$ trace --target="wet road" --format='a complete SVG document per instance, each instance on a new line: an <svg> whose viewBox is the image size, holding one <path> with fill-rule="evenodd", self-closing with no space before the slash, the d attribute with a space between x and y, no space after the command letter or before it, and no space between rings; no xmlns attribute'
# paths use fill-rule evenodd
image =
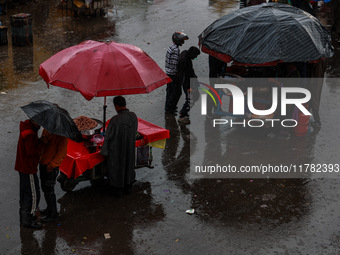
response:
<svg viewBox="0 0 340 255"><path fill-rule="evenodd" d="M57 185L58 204L61 214L59 223L45 225L42 230L34 231L19 227L19 179L14 167L19 121L27 118L19 107L32 101L42 99L54 102L67 109L73 117L83 115L101 118L103 98L95 98L88 103L80 94L52 86L49 90L38 74L39 64L60 50L89 39L96 40L108 39L135 45L143 49L163 68L165 52L170 43L170 35L177 30L184 30L190 37L182 49L197 45L197 37L207 25L222 15L238 7L237 1L175 0L163 0L145 1L130 0L126 1L114 1L115 8L110 8L107 16L96 18L81 18L65 17L52 0L11 8L8 14L0 17L4 25L10 26L9 17L19 11L33 14L34 46L17 47L5 46L0 47L0 93L1 143L0 167L2 174L0 182L0 254L226 254L340 254L340 221L339 214L340 180L333 178L281 179L189 179L189 156L190 138L194 136L189 127L179 126L173 116L164 116L163 107L166 88L160 88L147 95L127 96L128 107L140 117L170 130L171 136L164 150L154 148L154 169L142 168L137 170L137 181L133 195L119 199L110 196L105 188L93 188L88 181L80 183L72 193L67 194ZM256 161L260 162L270 158L279 163L292 157L301 157L312 163L340 163L338 121L340 87L333 84L325 84L321 108L323 127L319 132L310 133L305 137L276 142L235 130L226 134L228 145L224 150L227 156L235 160ZM197 75L204 77L208 74L208 56L202 53L194 63ZM339 63L339 45L327 75L340 78ZM110 101L107 116L115 114ZM192 216L184 212L193 207L196 211ZM104 239L104 233L110 233L111 239ZM46 204L42 200L39 208L44 208Z"/></svg>

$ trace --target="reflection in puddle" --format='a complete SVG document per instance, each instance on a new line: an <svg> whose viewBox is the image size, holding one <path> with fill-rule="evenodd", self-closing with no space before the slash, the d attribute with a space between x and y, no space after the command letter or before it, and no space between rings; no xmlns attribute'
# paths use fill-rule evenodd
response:
<svg viewBox="0 0 340 255"><path fill-rule="evenodd" d="M12 15L17 14L17 8L9 9L6 15L1 16L1 20L4 26L8 26L8 45L0 46L0 57L1 61L0 70L0 81L1 79L0 90L3 91L15 87L21 83L35 81L41 77L38 74L40 64L48 58L61 50L79 43L86 40L103 40L115 34L115 17L109 15L98 17L86 17L76 18L72 16L65 16L60 8L53 2L43 1L28 5L20 6L20 12L28 13L32 14L33 32L33 46L13 46L11 35L11 24L10 20Z"/></svg>

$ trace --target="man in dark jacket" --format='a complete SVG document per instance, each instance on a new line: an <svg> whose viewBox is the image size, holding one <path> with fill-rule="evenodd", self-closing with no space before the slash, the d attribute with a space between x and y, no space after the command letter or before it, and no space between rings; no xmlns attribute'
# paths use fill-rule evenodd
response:
<svg viewBox="0 0 340 255"><path fill-rule="evenodd" d="M190 104L190 93L193 97L193 104L197 100L199 95L197 87L193 83L190 88L190 78L197 78L193 68L192 60L196 58L200 54L200 50L196 47L190 47L189 49L182 52L179 59L178 68L178 75L180 83L186 96L184 104L180 112L180 115L178 121L185 124L189 124L190 122L189 118Z"/></svg>
<svg viewBox="0 0 340 255"><path fill-rule="evenodd" d="M19 172L20 180L20 224L25 227L40 228L41 224L36 221L34 217L40 201L40 191L39 182L37 174L37 169L42 150L44 144L41 139L39 139L37 133L40 127L40 126L31 120L20 122L20 134L17 148L17 152L15 166L15 170Z"/></svg>
<svg viewBox="0 0 340 255"><path fill-rule="evenodd" d="M124 191L126 193L131 193L132 185L135 181L135 145L138 123L137 117L135 113L129 111L126 107L126 100L121 96L116 96L113 101L116 110L118 114L112 117L107 128L105 139L101 152L101 154L107 156L106 160L109 180L110 185L113 189L116 196L121 197Z"/></svg>

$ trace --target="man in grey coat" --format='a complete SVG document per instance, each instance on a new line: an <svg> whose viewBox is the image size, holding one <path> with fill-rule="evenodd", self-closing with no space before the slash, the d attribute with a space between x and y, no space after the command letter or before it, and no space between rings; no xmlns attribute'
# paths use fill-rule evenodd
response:
<svg viewBox="0 0 340 255"><path fill-rule="evenodd" d="M112 117L110 121L106 132L105 139L101 152L101 154L107 156L106 161L108 173L109 183L113 190L115 196L120 197L125 193L131 193L132 185L135 181L135 145L138 122L136 114L129 111L126 107L126 103L125 98L121 96L118 96L113 99L114 106L118 114Z"/></svg>

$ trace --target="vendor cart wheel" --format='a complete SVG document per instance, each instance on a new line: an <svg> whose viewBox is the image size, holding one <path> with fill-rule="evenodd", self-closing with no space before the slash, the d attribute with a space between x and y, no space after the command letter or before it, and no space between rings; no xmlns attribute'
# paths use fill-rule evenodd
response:
<svg viewBox="0 0 340 255"><path fill-rule="evenodd" d="M101 187L106 184L106 182L104 178L100 178L96 179L91 179L90 182L93 187Z"/></svg>
<svg viewBox="0 0 340 255"><path fill-rule="evenodd" d="M74 179L66 179L65 181L61 183L61 189L66 192L69 192L74 191L72 190L76 187L77 183Z"/></svg>
<svg viewBox="0 0 340 255"><path fill-rule="evenodd" d="M95 187L99 187L105 185L106 183L106 179L104 178L107 174L106 164L102 163L101 163L97 165L92 169L92 172L90 181L91 185Z"/></svg>
<svg viewBox="0 0 340 255"><path fill-rule="evenodd" d="M67 176L63 173L61 172L58 178L58 182L60 182L61 189L66 192L71 192L76 187L77 183L74 179L67 178Z"/></svg>

